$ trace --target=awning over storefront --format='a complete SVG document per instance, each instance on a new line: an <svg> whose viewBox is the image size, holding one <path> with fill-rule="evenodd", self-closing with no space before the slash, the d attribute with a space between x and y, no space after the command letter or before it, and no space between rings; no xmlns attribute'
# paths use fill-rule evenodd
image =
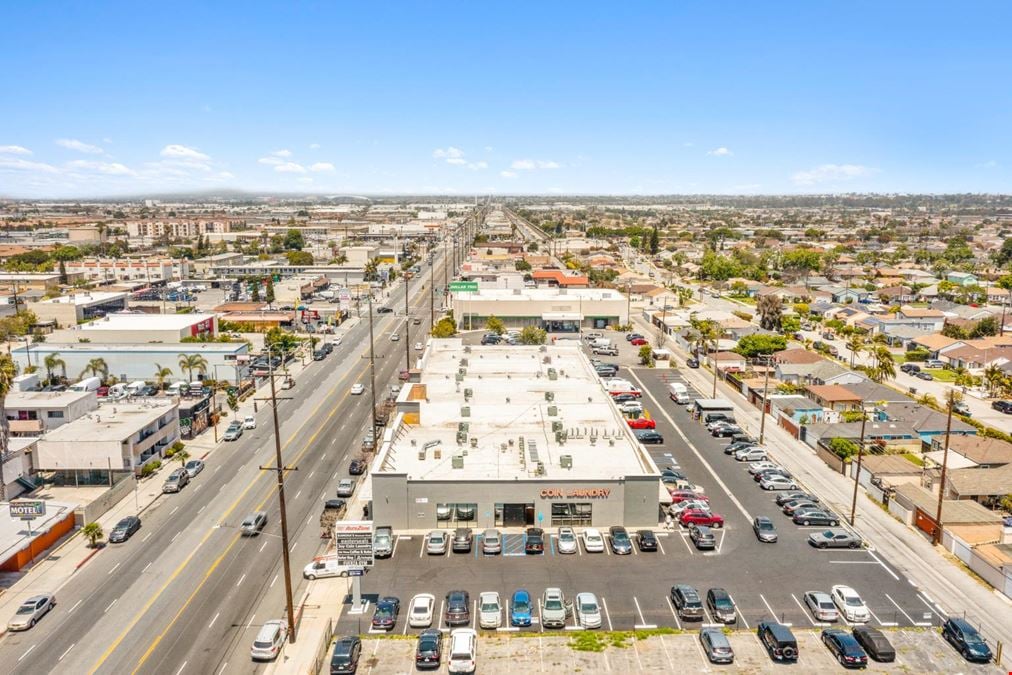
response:
<svg viewBox="0 0 1012 675"><path fill-rule="evenodd" d="M541 316L542 320L547 321L578 321L582 320L582 315L578 312L544 312Z"/></svg>

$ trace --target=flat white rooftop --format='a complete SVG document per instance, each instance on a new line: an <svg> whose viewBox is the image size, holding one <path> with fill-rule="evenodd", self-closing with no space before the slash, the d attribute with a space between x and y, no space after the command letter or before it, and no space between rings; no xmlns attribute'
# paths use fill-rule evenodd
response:
<svg viewBox="0 0 1012 675"><path fill-rule="evenodd" d="M392 434L395 441L383 447L379 464L381 472L406 472L410 480L613 479L659 472L634 436L577 345L537 347L463 346L460 339L431 340L422 360L421 382L402 388L400 401L417 400L420 407L419 424L403 424ZM457 436L462 423L467 425L466 440L458 445ZM572 468L562 468L563 456L571 458ZM558 440L553 425L557 426L567 437ZM462 466L454 467L454 456L462 457Z"/></svg>
<svg viewBox="0 0 1012 675"><path fill-rule="evenodd" d="M568 298L591 301L598 300L619 300L625 298L618 290L599 288L542 288L503 289L493 288L481 288L476 292L453 293L463 299L515 301L546 300Z"/></svg>
<svg viewBox="0 0 1012 675"><path fill-rule="evenodd" d="M40 302L47 304L64 304L80 306L89 306L102 304L109 302L126 298L127 294L124 292L104 292L95 291L86 293L78 293L71 295L66 295L46 300Z"/></svg>
<svg viewBox="0 0 1012 675"><path fill-rule="evenodd" d="M84 324L79 329L83 331L120 330L146 330L150 331L167 330L181 330L200 322L214 319L214 314L200 314L196 313L182 314L116 313L112 313L99 320Z"/></svg>
<svg viewBox="0 0 1012 675"><path fill-rule="evenodd" d="M9 410L15 410L25 408L62 408L70 405L80 400L95 396L95 392L77 391L50 392L38 391L20 391L12 390L7 395L3 405Z"/></svg>
<svg viewBox="0 0 1012 675"><path fill-rule="evenodd" d="M169 353L178 355L185 353L223 354L242 353L247 350L246 342L230 342L226 343L210 342L194 342L184 343L178 342L138 343L69 343L47 342L31 344L31 352L34 359L38 354L63 353L89 354L94 353L129 353L146 354ZM11 350L15 354L24 354L24 346Z"/></svg>
<svg viewBox="0 0 1012 675"><path fill-rule="evenodd" d="M74 441L85 440L92 442L113 441L118 442L126 440L141 429L176 407L175 401L167 398L149 398L142 404L111 402L103 404L99 408L78 419L63 425L45 434L40 441Z"/></svg>

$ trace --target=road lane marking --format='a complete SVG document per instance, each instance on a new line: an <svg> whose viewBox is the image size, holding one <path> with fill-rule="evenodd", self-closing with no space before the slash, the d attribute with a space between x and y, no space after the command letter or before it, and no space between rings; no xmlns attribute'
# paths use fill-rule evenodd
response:
<svg viewBox="0 0 1012 675"><path fill-rule="evenodd" d="M118 600L118 598L116 598L107 606L103 612L103 613L107 613L113 606Z"/></svg>
<svg viewBox="0 0 1012 675"><path fill-rule="evenodd" d="M142 540L141 539L142 543L147 541L152 535L153 534L152 532L148 532Z"/></svg>
<svg viewBox="0 0 1012 675"><path fill-rule="evenodd" d="M220 614L218 611L212 619L208 625L209 630L210 629L216 621Z"/></svg>
<svg viewBox="0 0 1012 675"><path fill-rule="evenodd" d="M205 504L201 506L197 513L198 515L206 508L207 504Z"/></svg>
<svg viewBox="0 0 1012 675"><path fill-rule="evenodd" d="M118 562L107 573L107 575L110 575L114 573L117 568L121 565L121 562Z"/></svg>
<svg viewBox="0 0 1012 675"><path fill-rule="evenodd" d="M172 515L179 510L180 507L177 504L172 510L169 515L171 516Z"/></svg>
<svg viewBox="0 0 1012 675"><path fill-rule="evenodd" d="M302 492L301 488L296 494L293 499L297 499L302 493Z"/></svg>
<svg viewBox="0 0 1012 675"><path fill-rule="evenodd" d="M272 580L269 586L271 589L276 582L278 580L279 574L276 574Z"/></svg>
<svg viewBox="0 0 1012 675"><path fill-rule="evenodd" d="M268 542L265 540L258 551L258 553L263 551L265 547L266 547Z"/></svg>
<svg viewBox="0 0 1012 675"><path fill-rule="evenodd" d="M175 675L180 675L185 668L188 662L189 661L184 661L182 665L180 666L179 670L177 670Z"/></svg>
<svg viewBox="0 0 1012 675"><path fill-rule="evenodd" d="M58 659L58 662L61 662L73 648L76 644L77 643L72 643L63 653Z"/></svg>
<svg viewBox="0 0 1012 675"><path fill-rule="evenodd" d="M68 614L73 613L76 609L83 601L83 599L79 599L68 611Z"/></svg>
<svg viewBox="0 0 1012 675"><path fill-rule="evenodd" d="M175 541L180 535L182 532L181 530L174 535L170 541L170 543Z"/></svg>
<svg viewBox="0 0 1012 675"><path fill-rule="evenodd" d="M30 653L34 650L37 645L32 645L27 651L23 653L21 657L19 657L18 662L21 662Z"/></svg>
<svg viewBox="0 0 1012 675"><path fill-rule="evenodd" d="M240 578L236 584L237 587L244 581L247 575L245 574L243 574Z"/></svg>

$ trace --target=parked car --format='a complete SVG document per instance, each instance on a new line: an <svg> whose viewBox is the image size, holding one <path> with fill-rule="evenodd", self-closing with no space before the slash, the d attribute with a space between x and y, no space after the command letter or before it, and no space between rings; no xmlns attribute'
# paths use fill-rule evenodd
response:
<svg viewBox="0 0 1012 675"><path fill-rule="evenodd" d="M991 407L995 410L1001 412L1005 414L1012 414L1012 402L1004 400L999 400L992 402Z"/></svg>
<svg viewBox="0 0 1012 675"><path fill-rule="evenodd" d="M717 620L725 624L737 623L737 611L732 598L723 588L712 588L708 590L706 602L712 616Z"/></svg>
<svg viewBox="0 0 1012 675"><path fill-rule="evenodd" d="M721 629L712 627L707 627L701 629L699 638L704 652L710 662L716 664L731 664L734 660L734 653L729 640Z"/></svg>
<svg viewBox="0 0 1012 675"><path fill-rule="evenodd" d="M393 555L394 544L393 529L389 526L376 526L373 538L373 549L374 557L379 558L387 558Z"/></svg>
<svg viewBox="0 0 1012 675"><path fill-rule="evenodd" d="M630 344L634 346L641 346L649 344L646 339L641 337L637 337L639 338L634 338L630 340Z"/></svg>
<svg viewBox="0 0 1012 675"><path fill-rule="evenodd" d="M835 527L839 525L839 520L837 516L829 512L821 510L808 510L810 511L796 512L792 518L795 523L803 526L820 525L818 526L827 525L831 527Z"/></svg>
<svg viewBox="0 0 1012 675"><path fill-rule="evenodd" d="M698 550L712 550L716 549L717 542L714 534L710 527L703 525L690 525L689 532L690 538Z"/></svg>
<svg viewBox="0 0 1012 675"><path fill-rule="evenodd" d="M269 620L262 625L251 647L251 657L253 661L271 661L277 658L288 637L288 626L285 620Z"/></svg>
<svg viewBox="0 0 1012 675"><path fill-rule="evenodd" d="M646 552L648 551L653 552L658 550L658 540L655 534L650 529L642 529L637 531L637 540L640 551Z"/></svg>
<svg viewBox="0 0 1012 675"><path fill-rule="evenodd" d="M361 641L359 637L355 636L342 636L335 640L331 655L330 668L330 674L343 673L352 673L356 672L361 653Z"/></svg>
<svg viewBox="0 0 1012 675"><path fill-rule="evenodd" d="M625 414L643 413L643 409L642 404L637 400L631 400L629 401L621 402L618 406L619 411Z"/></svg>
<svg viewBox="0 0 1012 675"><path fill-rule="evenodd" d="M671 498L673 503L677 504L685 501L694 500L709 502L709 498L706 496L692 491L675 489L670 491Z"/></svg>
<svg viewBox="0 0 1012 675"><path fill-rule="evenodd" d="M750 441L733 441L724 447L724 454L734 456L740 451L746 450L760 447Z"/></svg>
<svg viewBox="0 0 1012 675"><path fill-rule="evenodd" d="M542 528L531 527L526 530L525 536L525 554L544 554L544 532Z"/></svg>
<svg viewBox="0 0 1012 675"><path fill-rule="evenodd" d="M583 532L584 549L589 553L593 553L604 552L605 543L600 531L595 528L586 528Z"/></svg>
<svg viewBox="0 0 1012 675"><path fill-rule="evenodd" d="M768 491L777 490L788 490L797 489L797 484L791 479L778 474L775 474L764 477L758 481L761 488Z"/></svg>
<svg viewBox="0 0 1012 675"><path fill-rule="evenodd" d="M627 425L633 429L656 429L656 421L649 418L640 417L633 419L627 419Z"/></svg>
<svg viewBox="0 0 1012 675"><path fill-rule="evenodd" d="M127 540L141 528L141 519L136 516L126 516L119 521L110 532L109 537L109 543L121 543Z"/></svg>
<svg viewBox="0 0 1012 675"><path fill-rule="evenodd" d="M336 495L337 497L348 498L353 495L357 486L357 481L352 478L344 478L339 480Z"/></svg>
<svg viewBox="0 0 1012 675"><path fill-rule="evenodd" d="M632 553L632 542L625 528L620 526L612 526L609 530L610 545L613 553L620 555L627 555Z"/></svg>
<svg viewBox="0 0 1012 675"><path fill-rule="evenodd" d="M686 360L686 366L691 369L697 369L700 367L700 363L698 359L694 357L691 357Z"/></svg>
<svg viewBox="0 0 1012 675"><path fill-rule="evenodd" d="M408 619L408 626L415 628L426 628L432 625L435 598L432 594L422 593L413 597L409 606Z"/></svg>
<svg viewBox="0 0 1012 675"><path fill-rule="evenodd" d="M635 430L634 433L639 442L645 444L663 444L664 440L662 435L654 430Z"/></svg>
<svg viewBox="0 0 1012 675"><path fill-rule="evenodd" d="M929 381L934 380L934 376L930 373L923 371L915 373L915 377L922 380Z"/></svg>
<svg viewBox="0 0 1012 675"><path fill-rule="evenodd" d="M471 528L459 527L454 530L451 546L453 553L470 553L472 549L473 535Z"/></svg>
<svg viewBox="0 0 1012 675"><path fill-rule="evenodd" d="M440 668L442 656L442 632L437 629L429 629L421 632L418 637L416 644L415 657L416 668L423 669L436 668Z"/></svg>
<svg viewBox="0 0 1012 675"><path fill-rule="evenodd" d="M859 536L843 530L825 530L810 534L808 538L809 543L817 548L823 549L832 548L848 548L853 549L860 548L863 544L862 540Z"/></svg>
<svg viewBox="0 0 1012 675"><path fill-rule="evenodd" d="M834 622L838 620L839 614L833 601L829 594L821 591L808 591L803 595L804 603L812 614L818 621L827 622Z"/></svg>
<svg viewBox="0 0 1012 675"><path fill-rule="evenodd" d="M501 553L501 549L502 541L500 532L496 529L486 529L482 535L482 551L484 555L492 555Z"/></svg>
<svg viewBox="0 0 1012 675"><path fill-rule="evenodd" d="M737 424L723 424L715 427L711 432L713 437L723 438L732 436L742 432L742 430Z"/></svg>
<svg viewBox="0 0 1012 675"><path fill-rule="evenodd" d="M863 668L867 666L868 659L864 650L854 636L842 629L836 628L827 628L822 631L821 640L841 665L846 668Z"/></svg>
<svg viewBox="0 0 1012 675"><path fill-rule="evenodd" d="M225 432L223 438L226 441L236 441L242 436L243 430L242 424L237 420L230 423Z"/></svg>
<svg viewBox="0 0 1012 675"><path fill-rule="evenodd" d="M465 625L470 623L470 609L471 605L468 591L462 590L452 590L446 594L445 600L444 621L449 626Z"/></svg>
<svg viewBox="0 0 1012 675"><path fill-rule="evenodd" d="M499 594L493 591L480 593L478 602L479 622L479 626L484 629L498 629L501 623L502 613L502 606Z"/></svg>
<svg viewBox="0 0 1012 675"><path fill-rule="evenodd" d="M920 366L914 363L906 362L900 366L900 370L908 374L913 374L921 371Z"/></svg>
<svg viewBox="0 0 1012 675"><path fill-rule="evenodd" d="M255 536L259 535L265 526L268 518L266 511L258 511L245 517L240 526L240 532L242 536Z"/></svg>
<svg viewBox="0 0 1012 675"><path fill-rule="evenodd" d="M171 472L163 484L162 489L162 493L177 493L189 483L189 476L184 468L180 468Z"/></svg>
<svg viewBox="0 0 1012 675"><path fill-rule="evenodd" d="M581 628L588 629L600 628L602 625L602 619L600 605L595 595L589 592L580 592L576 596L574 605L575 609L577 622Z"/></svg>
<svg viewBox="0 0 1012 675"><path fill-rule="evenodd" d="M557 542L557 546L559 554L570 554L577 553L578 545L576 534L572 528L564 526L558 529Z"/></svg>
<svg viewBox="0 0 1012 675"><path fill-rule="evenodd" d="M365 392L365 387L361 383L357 383L352 386L350 391L351 395L360 395Z"/></svg>
<svg viewBox="0 0 1012 675"><path fill-rule="evenodd" d="M473 673L476 669L477 633L473 629L461 628L452 631L450 637L450 649L448 659L448 673Z"/></svg>
<svg viewBox="0 0 1012 675"><path fill-rule="evenodd" d="M975 628L965 619L958 617L949 617L943 625L942 636L967 660L972 662L989 663L993 657L991 650Z"/></svg>
<svg viewBox="0 0 1012 675"><path fill-rule="evenodd" d="M797 661L799 654L797 641L789 627L774 621L761 621L757 627L757 634L761 643L767 651L771 658L777 661Z"/></svg>
<svg viewBox="0 0 1012 675"><path fill-rule="evenodd" d="M896 656L895 650L885 635L879 630L866 625L854 627L852 633L854 637L865 651L869 657L878 662L889 663L894 661Z"/></svg>
<svg viewBox="0 0 1012 675"><path fill-rule="evenodd" d="M796 512L800 511L817 510L821 509L821 506L807 499L797 499L786 502L782 507L782 510L785 515L792 516Z"/></svg>
<svg viewBox="0 0 1012 675"><path fill-rule="evenodd" d="M426 544L426 553L429 555L444 555L447 551L449 538L447 532L440 530L434 530L429 533Z"/></svg>
<svg viewBox="0 0 1012 675"><path fill-rule="evenodd" d="M532 610L531 597L528 591L524 589L518 589L512 594L510 605L510 625L516 627L527 627L531 626L532 620Z"/></svg>
<svg viewBox="0 0 1012 675"><path fill-rule="evenodd" d="M565 628L568 613L567 603L563 591L559 588L549 587L543 593L540 604L541 622L544 628Z"/></svg>
<svg viewBox="0 0 1012 675"><path fill-rule="evenodd" d="M625 339L630 342L634 339L642 339L643 337L642 335L636 332L632 332L625 335Z"/></svg>
<svg viewBox="0 0 1012 675"><path fill-rule="evenodd" d="M706 511L695 509L691 509L682 512L679 517L679 521L683 527L694 524L699 525L705 525L712 528L718 529L723 527L724 519L722 515Z"/></svg>
<svg viewBox="0 0 1012 675"><path fill-rule="evenodd" d="M598 355L618 356L619 352L617 346L600 346L592 348L592 353Z"/></svg>
<svg viewBox="0 0 1012 675"><path fill-rule="evenodd" d="M765 450L757 446L753 446L738 451L734 454L735 460L742 462L747 462L766 461L767 457Z"/></svg>
<svg viewBox="0 0 1012 675"><path fill-rule="evenodd" d="M385 596L376 601L376 607L372 618L371 625L372 629L377 630L385 630L389 631L393 629L399 616L400 606L400 602L399 598L392 596Z"/></svg>
<svg viewBox="0 0 1012 675"><path fill-rule="evenodd" d="M33 628L41 618L45 616L56 604L55 594L46 593L30 597L23 601L8 624L8 631L24 631Z"/></svg>
<svg viewBox="0 0 1012 675"><path fill-rule="evenodd" d="M702 601L697 590L692 586L685 584L679 584L671 587L670 592L670 599L677 612L679 617L684 620L704 620L704 611Z"/></svg>
<svg viewBox="0 0 1012 675"><path fill-rule="evenodd" d="M804 492L796 491L787 491L778 495L776 499L776 503L781 506L790 500L803 498L818 504L819 500L818 497Z"/></svg>
<svg viewBox="0 0 1012 675"><path fill-rule="evenodd" d="M203 461L199 459L195 459L185 462L184 468L190 478L193 478L203 470L205 465Z"/></svg>
<svg viewBox="0 0 1012 675"><path fill-rule="evenodd" d="M353 476L361 475L365 473L367 467L367 463L364 459L356 458L357 459L352 459L349 465L349 474Z"/></svg>
<svg viewBox="0 0 1012 675"><path fill-rule="evenodd" d="M870 612L861 598L853 588L843 585L834 585L831 589L830 595L841 614L846 620L852 623L866 623L871 619Z"/></svg>
<svg viewBox="0 0 1012 675"><path fill-rule="evenodd" d="M778 535L774 523L770 518L763 516L758 516L753 519L753 530L758 540L765 543L776 543L778 540Z"/></svg>

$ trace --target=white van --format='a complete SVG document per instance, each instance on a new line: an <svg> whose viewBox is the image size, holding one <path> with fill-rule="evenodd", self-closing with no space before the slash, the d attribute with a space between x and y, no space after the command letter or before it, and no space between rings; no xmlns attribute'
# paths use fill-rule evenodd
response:
<svg viewBox="0 0 1012 675"><path fill-rule="evenodd" d="M678 404L687 404L691 402L686 385L682 383L674 382L668 384L669 392L669 397Z"/></svg>
<svg viewBox="0 0 1012 675"><path fill-rule="evenodd" d="M347 565L340 565L335 557L319 557L304 567L303 574L304 578L311 580L336 576L345 577L349 576L349 571L356 569L361 570L364 568Z"/></svg>
<svg viewBox="0 0 1012 675"><path fill-rule="evenodd" d="M448 673L473 673L476 669L476 655L477 633L474 629L461 628L453 630L450 636L450 647L448 661Z"/></svg>
<svg viewBox="0 0 1012 675"><path fill-rule="evenodd" d="M128 395L127 386L125 383L117 383L109 388L107 397L111 400L115 400L124 398Z"/></svg>
<svg viewBox="0 0 1012 675"><path fill-rule="evenodd" d="M69 387L70 391L86 392L91 391L96 391L101 385L102 381L100 377L89 377L83 379Z"/></svg>
<svg viewBox="0 0 1012 675"><path fill-rule="evenodd" d="M139 394L146 386L146 382L142 381L136 381L132 382L125 388L128 395L135 396Z"/></svg>
<svg viewBox="0 0 1012 675"><path fill-rule="evenodd" d="M591 348L608 348L612 346L611 339L602 337L594 339L591 343Z"/></svg>

